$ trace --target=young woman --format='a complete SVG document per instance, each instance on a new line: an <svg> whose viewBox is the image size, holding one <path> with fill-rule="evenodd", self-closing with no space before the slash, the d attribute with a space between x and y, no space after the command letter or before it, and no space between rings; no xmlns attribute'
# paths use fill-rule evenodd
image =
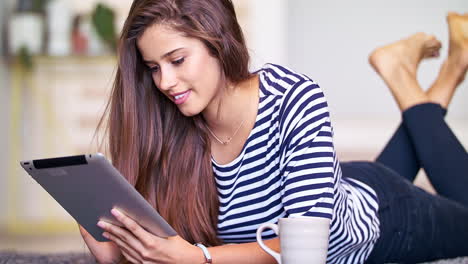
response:
<svg viewBox="0 0 468 264"><path fill-rule="evenodd" d="M464 189L468 187L468 160L467 153L444 122L443 116L455 89L463 79L468 66L468 44L458 27L468 21L467 16L449 15L451 38L449 55L435 83L425 94L416 82L416 68L423 58L437 55L440 44L435 38L421 33L379 49L370 56L371 63L391 89L403 113L403 122L376 162L339 163L333 147L331 123L327 103L320 87L310 78L279 65L268 64L253 74L248 71L249 55L231 0L135 0L132 6L120 40L118 69L110 103L108 125L110 154L114 164L175 229L180 235L162 239L147 232L134 220L117 211L112 211L126 228L102 222L97 223L112 242L98 243L81 227L85 242L100 263L115 263L121 260L138 263L275 263L255 242L255 231L262 222L274 222L283 217L323 217L331 220L328 263L355 263L414 262L468 255L468 196ZM411 181L422 166L441 196L433 196L412 185ZM271 230L262 233L269 246L279 251L279 240Z"/></svg>

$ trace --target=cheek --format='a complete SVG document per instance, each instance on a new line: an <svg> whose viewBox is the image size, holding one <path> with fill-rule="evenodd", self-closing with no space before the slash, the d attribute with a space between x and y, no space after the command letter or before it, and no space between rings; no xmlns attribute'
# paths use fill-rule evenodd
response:
<svg viewBox="0 0 468 264"><path fill-rule="evenodd" d="M190 60L190 65L187 65L187 69L190 76L193 80L199 79L206 83L206 82L211 83L215 81L221 70L220 65L218 59L213 57L205 50L204 50L194 55Z"/></svg>
<svg viewBox="0 0 468 264"><path fill-rule="evenodd" d="M156 87L159 87L159 77L158 79L157 74L153 73L151 74L151 78L153 82Z"/></svg>
<svg viewBox="0 0 468 264"><path fill-rule="evenodd" d="M202 89L211 94L216 92L220 84L221 69L217 60L212 58L204 60L199 66L198 64L195 69L192 76L199 79Z"/></svg>

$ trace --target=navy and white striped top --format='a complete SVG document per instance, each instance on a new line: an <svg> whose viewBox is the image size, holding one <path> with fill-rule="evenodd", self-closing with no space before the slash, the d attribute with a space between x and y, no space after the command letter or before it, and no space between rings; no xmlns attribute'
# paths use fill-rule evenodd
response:
<svg viewBox="0 0 468 264"><path fill-rule="evenodd" d="M220 203L218 222L219 237L226 243L239 243L256 241L256 229L264 222L277 223L280 217L304 217L311 216L331 219L328 263L363 263L370 253L379 235L378 205L375 191L363 183L349 178L342 178L340 166L333 145L333 133L327 103L321 88L309 78L278 65L268 64L257 72L260 80L259 95L260 99L258 112L255 124L239 156L229 164L221 165L212 159ZM277 237L272 230L266 230L263 234L264 239Z"/></svg>

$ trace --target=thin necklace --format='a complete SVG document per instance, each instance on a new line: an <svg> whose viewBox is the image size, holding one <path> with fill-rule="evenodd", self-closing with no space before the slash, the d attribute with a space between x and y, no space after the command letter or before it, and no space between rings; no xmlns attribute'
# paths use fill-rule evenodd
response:
<svg viewBox="0 0 468 264"><path fill-rule="evenodd" d="M208 130L211 134L217 141L223 145L228 145L240 129L244 123L245 121L245 119L244 119L231 137L228 137L226 141L224 141L218 138L215 134L209 127L208 125L206 126Z"/></svg>
<svg viewBox="0 0 468 264"><path fill-rule="evenodd" d="M224 145L228 145L231 141L236 135L245 122L246 120L245 118L240 124L231 137L228 137L227 140L224 141L222 140L217 136L215 134L209 127L207 124L206 126L208 130L211 134L220 144ZM253 81L250 81L249 84L249 88L251 88L251 82Z"/></svg>

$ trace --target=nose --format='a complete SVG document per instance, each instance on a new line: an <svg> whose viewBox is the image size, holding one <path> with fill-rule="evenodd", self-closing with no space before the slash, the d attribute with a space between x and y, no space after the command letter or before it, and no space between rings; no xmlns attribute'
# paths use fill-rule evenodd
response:
<svg viewBox="0 0 468 264"><path fill-rule="evenodd" d="M177 85L177 77L175 71L169 68L163 69L161 67L159 74L159 81L157 86L162 90L166 91L169 90Z"/></svg>

